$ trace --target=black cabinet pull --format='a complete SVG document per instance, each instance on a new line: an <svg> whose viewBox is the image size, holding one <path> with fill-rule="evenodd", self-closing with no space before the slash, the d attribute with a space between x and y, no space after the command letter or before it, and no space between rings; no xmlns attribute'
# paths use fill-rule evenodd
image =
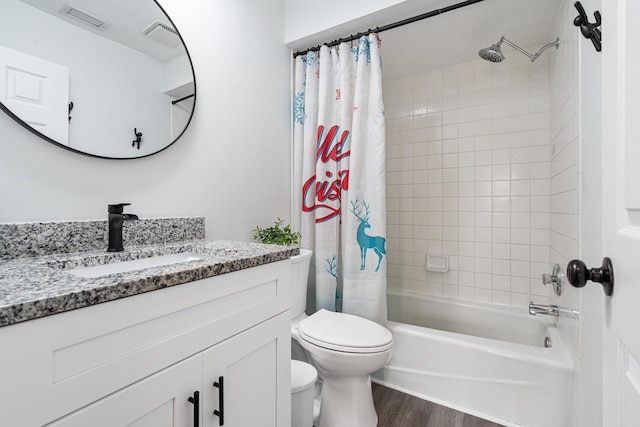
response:
<svg viewBox="0 0 640 427"><path fill-rule="evenodd" d="M219 416L219 426L224 426L224 380L223 376L218 377L218 381L213 383L213 386L219 389L219 410L214 410L213 414Z"/></svg>
<svg viewBox="0 0 640 427"><path fill-rule="evenodd" d="M193 426L195 427L199 427L199 391L195 391L192 397L190 396L187 400L194 405L193 414Z"/></svg>

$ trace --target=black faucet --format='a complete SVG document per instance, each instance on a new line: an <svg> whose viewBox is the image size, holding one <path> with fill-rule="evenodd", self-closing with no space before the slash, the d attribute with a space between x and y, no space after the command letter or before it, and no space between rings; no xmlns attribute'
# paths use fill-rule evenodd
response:
<svg viewBox="0 0 640 427"><path fill-rule="evenodd" d="M108 205L108 233L109 231L108 240L108 252L124 251L123 242L123 238L122 234L123 224L125 220L139 220L138 216L134 214L124 214L123 211L124 207L130 205L130 203L122 203L118 204Z"/></svg>

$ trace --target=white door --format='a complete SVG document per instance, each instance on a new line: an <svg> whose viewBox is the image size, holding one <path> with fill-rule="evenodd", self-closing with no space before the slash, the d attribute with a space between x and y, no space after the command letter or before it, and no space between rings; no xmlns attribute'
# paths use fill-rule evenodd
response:
<svg viewBox="0 0 640 427"><path fill-rule="evenodd" d="M640 427L640 101L640 28L637 21L640 16L640 2L636 0L602 0L603 32L602 58L603 162L603 254L612 258L615 278L615 289L612 297L604 297L603 372L603 425L607 427L628 426Z"/></svg>
<svg viewBox="0 0 640 427"><path fill-rule="evenodd" d="M64 145L68 145L69 107L69 71L67 67L21 52L0 46L0 101L12 112L35 130Z"/></svg>
<svg viewBox="0 0 640 427"><path fill-rule="evenodd" d="M270 427L285 427L290 425L290 405L286 404L290 398L290 313L286 312L235 336L219 344L204 352L203 421L205 426L244 427L253 426Z"/></svg>
<svg viewBox="0 0 640 427"><path fill-rule="evenodd" d="M201 410L194 414L195 403L190 401L196 391L201 392L202 382L202 355L198 354L151 376L57 421L47 426L52 427L192 427L196 425L201 425ZM198 416L198 423L193 417ZM200 394L198 404L202 401Z"/></svg>

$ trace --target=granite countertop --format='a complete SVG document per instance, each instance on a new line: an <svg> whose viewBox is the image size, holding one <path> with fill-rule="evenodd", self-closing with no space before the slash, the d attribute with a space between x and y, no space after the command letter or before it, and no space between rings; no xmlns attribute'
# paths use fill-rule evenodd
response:
<svg viewBox="0 0 640 427"><path fill-rule="evenodd" d="M109 253L104 251L84 252L23 258L0 262L0 327L45 316L139 294L286 259L299 253L299 248L244 242L196 240L182 242L131 247L122 252ZM92 278L82 278L66 271L75 268L92 266L177 253L199 254L197 260Z"/></svg>

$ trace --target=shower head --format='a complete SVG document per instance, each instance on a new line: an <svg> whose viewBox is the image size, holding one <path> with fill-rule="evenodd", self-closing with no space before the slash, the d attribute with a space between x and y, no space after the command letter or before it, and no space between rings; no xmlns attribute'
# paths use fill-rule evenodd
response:
<svg viewBox="0 0 640 427"><path fill-rule="evenodd" d="M502 38L498 43L494 44L489 47L479 50L478 54L481 58L491 62L502 62L505 58L501 51L500 46L502 42Z"/></svg>
<svg viewBox="0 0 640 427"><path fill-rule="evenodd" d="M544 46L536 53L532 55L523 49L506 39L503 35L498 42L487 48L480 49L478 53L481 58L491 62L502 62L505 58L500 47L503 42L511 46L515 49L527 56L534 62L545 50L552 46L559 47L559 37L553 42L549 43Z"/></svg>

